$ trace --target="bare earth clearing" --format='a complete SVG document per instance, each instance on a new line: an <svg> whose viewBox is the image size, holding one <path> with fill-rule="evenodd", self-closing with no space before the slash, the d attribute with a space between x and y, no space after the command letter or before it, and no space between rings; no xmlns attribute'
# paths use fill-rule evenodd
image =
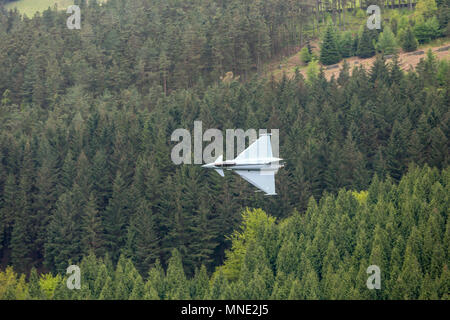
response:
<svg viewBox="0 0 450 320"><path fill-rule="evenodd" d="M288 78L294 77L295 69L298 65L301 74L306 77L306 68L300 60L300 55L297 53L286 60L281 65L281 70L278 64L273 63L270 67L269 76L273 75L275 79L280 79L285 72ZM402 69L406 71L412 69L414 69L421 59L425 58L429 48L420 48L416 51L412 52L399 52L399 61ZM376 58L375 55L374 57L363 59L357 57L353 57L345 59L348 63L350 67L350 73L353 67L362 65L367 70L371 67ZM450 58L450 42L448 42L443 45L434 47L430 47L435 56L440 60ZM344 59L336 65L339 66L328 69L324 65L324 71L325 77L329 80L333 76L337 78L344 62ZM313 50L318 56L318 43L312 44L314 48ZM393 59L388 57L387 61L391 61Z"/></svg>

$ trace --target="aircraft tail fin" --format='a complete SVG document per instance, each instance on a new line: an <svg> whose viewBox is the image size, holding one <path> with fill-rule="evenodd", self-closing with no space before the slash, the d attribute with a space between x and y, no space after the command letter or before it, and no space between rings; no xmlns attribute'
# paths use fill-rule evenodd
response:
<svg viewBox="0 0 450 320"><path fill-rule="evenodd" d="M273 156L270 135L266 134L262 136L252 144L238 156L235 160L239 161L240 160L244 160L260 158L270 158Z"/></svg>
<svg viewBox="0 0 450 320"><path fill-rule="evenodd" d="M215 161L216 163L224 161L223 160L223 155L220 155Z"/></svg>
<svg viewBox="0 0 450 320"><path fill-rule="evenodd" d="M224 171L221 169L215 169L215 171L221 175L223 178L224 176Z"/></svg>

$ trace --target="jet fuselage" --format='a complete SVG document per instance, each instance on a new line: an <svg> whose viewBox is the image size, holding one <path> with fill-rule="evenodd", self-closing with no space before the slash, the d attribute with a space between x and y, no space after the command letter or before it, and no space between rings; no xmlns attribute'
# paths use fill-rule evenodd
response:
<svg viewBox="0 0 450 320"><path fill-rule="evenodd" d="M269 158L265 159L259 159L244 161L237 161L233 160L221 161L204 165L201 167L213 169L238 170L255 170L274 169L278 169L284 166L280 164L279 165L279 161L284 160L279 158Z"/></svg>

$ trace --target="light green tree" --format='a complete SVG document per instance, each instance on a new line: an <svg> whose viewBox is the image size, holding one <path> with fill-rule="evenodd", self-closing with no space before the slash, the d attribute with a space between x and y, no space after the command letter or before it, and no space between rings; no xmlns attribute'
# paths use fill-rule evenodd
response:
<svg viewBox="0 0 450 320"><path fill-rule="evenodd" d="M306 70L306 74L308 83L311 83L318 78L319 72L320 72L319 67L318 61L315 59L313 59L308 65Z"/></svg>
<svg viewBox="0 0 450 320"><path fill-rule="evenodd" d="M426 19L430 18L436 14L437 10L437 5L435 0L418 0L418 1L415 8L414 16L417 17L422 17Z"/></svg>
<svg viewBox="0 0 450 320"><path fill-rule="evenodd" d="M383 31L379 36L376 46L377 51L387 55L393 54L397 52L398 45L394 34L388 26L386 26Z"/></svg>

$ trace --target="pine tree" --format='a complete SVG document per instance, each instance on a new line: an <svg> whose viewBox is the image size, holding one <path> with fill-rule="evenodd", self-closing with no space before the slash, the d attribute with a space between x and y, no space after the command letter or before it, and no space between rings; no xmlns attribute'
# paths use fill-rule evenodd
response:
<svg viewBox="0 0 450 320"><path fill-rule="evenodd" d="M388 69L386 65L386 61L382 55L377 55L376 59L370 71L370 79L377 87L388 83L388 75L389 77Z"/></svg>
<svg viewBox="0 0 450 320"><path fill-rule="evenodd" d="M200 300L204 299L208 291L209 287L209 277L206 268L203 264L200 269L196 269L195 275L193 279L191 281L191 289L190 296L195 300Z"/></svg>
<svg viewBox="0 0 450 320"><path fill-rule="evenodd" d="M69 262L76 263L81 260L80 235L80 223L76 205L77 200L71 192L68 192L61 195L57 201L56 208L51 217L48 228L48 240L45 245L45 263L50 269L62 272L70 265Z"/></svg>
<svg viewBox="0 0 450 320"><path fill-rule="evenodd" d="M367 175L365 166L365 162L362 154L357 148L352 136L350 132L349 132L342 148L342 160L337 176L340 177L340 181L341 185L345 187L354 186L359 189L363 188L367 186Z"/></svg>
<svg viewBox="0 0 450 320"><path fill-rule="evenodd" d="M142 279L138 272L135 268L130 259L126 259L125 255L121 254L114 274L114 299L119 300L135 299L138 296L132 297L133 291L134 291L135 295L139 294L141 289L143 293L143 284ZM138 286L135 291L135 285Z"/></svg>
<svg viewBox="0 0 450 320"><path fill-rule="evenodd" d="M393 54L397 52L397 45L394 33L391 30L387 25L379 36L378 39L376 46L377 51L385 55L389 55Z"/></svg>
<svg viewBox="0 0 450 320"><path fill-rule="evenodd" d="M16 177L12 174L9 174L6 179L3 190L3 203L1 208L0 206L0 216L2 223L0 231L1 236L0 239L4 245L4 247L9 247L11 239L11 235L13 227L14 221L14 216L17 211L18 204L16 199L18 198L17 191Z"/></svg>
<svg viewBox="0 0 450 320"><path fill-rule="evenodd" d="M347 31L342 34L340 38L340 53L343 58L347 58L353 56L355 52L353 46L354 40L351 32Z"/></svg>
<svg viewBox="0 0 450 320"><path fill-rule="evenodd" d="M163 269L158 258L155 263L155 264L150 270L148 275L148 279L145 285L145 295L146 299L157 300L162 299L166 299L167 295L167 280Z"/></svg>
<svg viewBox="0 0 450 320"><path fill-rule="evenodd" d="M112 198L110 200L103 217L105 236L105 247L111 255L112 261L118 261L120 250L124 247L126 238L126 230L129 218L130 212L129 213L130 200L126 185L119 171L114 182Z"/></svg>
<svg viewBox="0 0 450 320"><path fill-rule="evenodd" d="M359 38L357 50L357 56L361 58L368 58L374 56L375 54L374 40L376 40L376 30L370 30L365 26L363 29Z"/></svg>
<svg viewBox="0 0 450 320"><path fill-rule="evenodd" d="M401 85L401 81L403 78L403 72L401 69L398 55L396 53L392 59L392 61L389 65L390 77L389 82L392 86L392 84Z"/></svg>
<svg viewBox="0 0 450 320"><path fill-rule="evenodd" d="M141 276L138 274L135 278L133 285L133 289L129 298L131 300L144 300L145 291L145 287L144 282Z"/></svg>
<svg viewBox="0 0 450 320"><path fill-rule="evenodd" d="M206 299L213 300L215 300L224 299L226 294L228 284L225 276L221 270L219 270L219 272L213 277L212 282L209 288L209 291L206 296Z"/></svg>
<svg viewBox="0 0 450 320"><path fill-rule="evenodd" d="M440 36L439 23L436 17L434 15L433 17L426 20L424 19L418 19L414 27L414 34L416 38L419 43L425 43L430 41Z"/></svg>
<svg viewBox="0 0 450 320"><path fill-rule="evenodd" d="M440 278L438 284L438 296L443 300L448 300L450 297L449 291L450 289L450 271L447 264L445 264Z"/></svg>
<svg viewBox="0 0 450 320"><path fill-rule="evenodd" d="M406 152L403 149L405 145L405 141L402 132L400 124L396 121L394 124L391 135L389 139L388 144L386 150L386 154L387 168L389 172L390 176L397 180L401 179L401 174L405 169L405 165L402 160Z"/></svg>
<svg viewBox="0 0 450 320"><path fill-rule="evenodd" d="M307 46L306 46L302 48L300 52L300 58L303 63L308 64L311 60L311 53L309 51Z"/></svg>
<svg viewBox="0 0 450 320"><path fill-rule="evenodd" d="M158 257L159 259L159 240L156 233L155 215L149 210L151 210L151 206L147 201L143 200L138 207L136 212L132 218L128 230L128 241L127 245L131 256L141 274L147 274L151 267L155 262Z"/></svg>
<svg viewBox="0 0 450 320"><path fill-rule="evenodd" d="M109 276L107 276L106 280L99 297L100 300L114 300L115 298L113 286L113 281L111 277Z"/></svg>
<svg viewBox="0 0 450 320"><path fill-rule="evenodd" d="M300 300L304 298L302 294L302 288L299 280L297 279L296 278L292 284L288 299L289 300Z"/></svg>
<svg viewBox="0 0 450 320"><path fill-rule="evenodd" d="M332 24L328 25L321 45L320 56L320 62L325 65L331 65L339 62L341 59L337 42L335 29Z"/></svg>
<svg viewBox="0 0 450 320"><path fill-rule="evenodd" d="M300 253L297 247L297 242L293 236L285 240L278 253L276 263L278 271L287 274L295 272L297 268L300 263Z"/></svg>
<svg viewBox="0 0 450 320"><path fill-rule="evenodd" d="M313 300L318 300L320 297L320 291L319 280L315 271L314 270L310 270L305 276L303 282L302 289L301 287L302 292L302 296L304 299Z"/></svg>
<svg viewBox="0 0 450 320"><path fill-rule="evenodd" d="M76 164L73 158L73 153L69 150L64 161L64 163L62 167L62 185L65 190L66 191L71 189L76 176Z"/></svg>
<svg viewBox="0 0 450 320"><path fill-rule="evenodd" d="M350 71L349 73L350 68L349 63L348 64L347 60L344 60L341 71L340 70L339 76L337 80L339 85L343 86L343 85L347 84L350 78Z"/></svg>
<svg viewBox="0 0 450 320"><path fill-rule="evenodd" d="M28 281L28 287L30 298L33 299L40 300L44 298L43 294L40 287L39 281L39 277L35 268L32 268L30 274Z"/></svg>
<svg viewBox="0 0 450 320"><path fill-rule="evenodd" d="M112 193L112 188L110 180L109 167L107 157L102 149L99 149L96 153L92 161L92 172L93 190L97 202L98 210L101 212L103 212L107 206L110 197Z"/></svg>
<svg viewBox="0 0 450 320"><path fill-rule="evenodd" d="M438 298L437 289L435 285L435 281L431 278L429 274L426 274L422 282L419 299L422 300L437 300Z"/></svg>
<svg viewBox="0 0 450 320"><path fill-rule="evenodd" d="M18 205L13 228L11 235L11 261L16 270L20 272L29 272L32 262L33 264L32 249L32 243L33 239L31 238L33 225L32 226L33 220L32 219L33 215L32 204L34 196L34 172L31 147L28 141L25 147L19 186L19 193L17 201Z"/></svg>
<svg viewBox="0 0 450 320"><path fill-rule="evenodd" d="M412 247L408 246L405 253L405 257L401 273L399 275L398 281L397 285L402 296L402 299L418 299L420 294L420 288L422 284L422 272L420 266L416 257L412 251Z"/></svg>
<svg viewBox="0 0 450 320"><path fill-rule="evenodd" d="M268 263L262 263L257 266L253 273L252 279L247 283L247 288L249 296L259 300L268 300L272 292L274 281L274 276L273 272L267 264Z"/></svg>
<svg viewBox="0 0 450 320"><path fill-rule="evenodd" d="M59 178L58 157L57 159L56 150L52 148L47 140L43 140L40 146L39 153L41 153L41 157L47 159L37 171L36 183L37 191L37 195L36 200L33 204L33 208L35 212L35 216L33 218L33 223L34 227L31 236L34 240L34 246L33 250L36 254L40 263L44 255L44 246L47 240L47 229L51 212L55 209L55 205L58 197L57 190L57 185Z"/></svg>
<svg viewBox="0 0 450 320"><path fill-rule="evenodd" d="M103 237L103 229L101 221L101 217L99 212L96 207L96 200L91 192L89 199L84 208L82 216L82 228L81 226L82 231L81 240L83 245L83 249L84 253L92 253L100 257L102 254L104 244Z"/></svg>
<svg viewBox="0 0 450 320"><path fill-rule="evenodd" d="M169 259L167 271L167 299L173 299L177 300L189 298L189 288L187 280L184 271L181 259L181 255L175 248L172 252L172 257Z"/></svg>
<svg viewBox="0 0 450 320"><path fill-rule="evenodd" d="M399 41L403 50L406 52L409 52L416 51L418 46L418 42L411 27L409 25L406 30L402 29L399 33Z"/></svg>

